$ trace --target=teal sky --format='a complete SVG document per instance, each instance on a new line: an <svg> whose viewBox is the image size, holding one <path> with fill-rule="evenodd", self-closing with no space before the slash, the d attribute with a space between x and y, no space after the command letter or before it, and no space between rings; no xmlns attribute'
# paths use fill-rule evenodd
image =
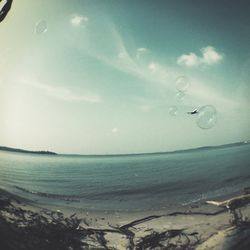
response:
<svg viewBox="0 0 250 250"><path fill-rule="evenodd" d="M247 0L243 1L199 1L192 0L180 1L168 0L163 1L82 0L35 0L14 1L11 11L0 26L0 145L38 150L50 150L63 153L100 154L133 153L165 151L250 140L250 4ZM188 115L186 112L205 105L213 105L217 111L217 122L211 129L201 129L196 123L197 115ZM190 84L181 101L177 99L176 79L182 75L189 79ZM168 110L175 106L177 111L175 115L171 115Z"/></svg>

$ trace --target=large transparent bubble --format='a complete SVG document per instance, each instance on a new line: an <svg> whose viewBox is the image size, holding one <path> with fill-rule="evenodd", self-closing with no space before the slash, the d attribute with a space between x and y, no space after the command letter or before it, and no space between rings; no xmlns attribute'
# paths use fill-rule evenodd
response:
<svg viewBox="0 0 250 250"><path fill-rule="evenodd" d="M190 85L190 81L189 81L188 77L184 76L181 76L177 78L175 83L176 85L176 89L180 92L186 92L188 89Z"/></svg>
<svg viewBox="0 0 250 250"><path fill-rule="evenodd" d="M47 32L48 28L47 26L47 22L45 20L41 20L37 22L35 28L35 34L39 35L44 33Z"/></svg>
<svg viewBox="0 0 250 250"><path fill-rule="evenodd" d="M217 112L214 106L210 105L205 105L207 106L202 106L202 107L198 109L198 116L196 122L198 126L202 129L209 129L211 128L216 124L217 120Z"/></svg>
<svg viewBox="0 0 250 250"><path fill-rule="evenodd" d="M172 116L176 116L178 111L178 107L176 106L171 106L169 109L169 114Z"/></svg>

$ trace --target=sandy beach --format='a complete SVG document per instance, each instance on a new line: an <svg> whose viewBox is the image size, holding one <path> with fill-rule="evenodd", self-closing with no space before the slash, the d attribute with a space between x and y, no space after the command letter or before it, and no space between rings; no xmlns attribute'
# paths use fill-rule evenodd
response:
<svg viewBox="0 0 250 250"><path fill-rule="evenodd" d="M226 209L206 204L203 202L190 206L168 210L133 212L89 211L64 207L60 207L44 204L34 203L11 194L4 190L1 190L0 195L1 199L0 214L0 233L2 249L110 249L185 249L222 249L227 250L234 249L249 249L250 243L250 226L247 218L250 214L250 207L246 206L241 209L244 222L237 226L230 223L231 216ZM229 197L222 197L216 200L222 200ZM49 236L43 232L50 232ZM65 239L64 232L67 236ZM15 237L20 234L20 237Z"/></svg>

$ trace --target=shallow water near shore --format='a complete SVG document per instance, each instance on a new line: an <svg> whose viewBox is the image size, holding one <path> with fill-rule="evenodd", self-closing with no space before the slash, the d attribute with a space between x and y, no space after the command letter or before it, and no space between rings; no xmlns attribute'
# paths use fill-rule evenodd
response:
<svg viewBox="0 0 250 250"><path fill-rule="evenodd" d="M20 196L36 201L92 210L139 211L156 210L187 205L207 199L234 193L250 185L250 144L244 144L239 146L179 152L174 153L143 155L117 156L45 156L15 153L0 152L0 187Z"/></svg>

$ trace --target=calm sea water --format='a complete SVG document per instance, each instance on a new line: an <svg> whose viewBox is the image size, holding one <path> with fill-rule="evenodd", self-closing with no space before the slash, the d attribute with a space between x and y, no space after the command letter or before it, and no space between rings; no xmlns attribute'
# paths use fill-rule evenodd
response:
<svg viewBox="0 0 250 250"><path fill-rule="evenodd" d="M96 210L138 210L159 209L178 205L182 205L209 198L232 193L250 185L250 145L246 144L241 146L177 153L153 155L89 157L79 156L49 156L14 153L0 152L0 187L26 198L41 202L62 203L70 206Z"/></svg>

